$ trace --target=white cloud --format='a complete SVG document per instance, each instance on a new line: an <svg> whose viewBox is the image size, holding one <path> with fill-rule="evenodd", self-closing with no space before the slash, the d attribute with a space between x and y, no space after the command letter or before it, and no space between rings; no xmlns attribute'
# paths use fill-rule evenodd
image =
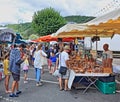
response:
<svg viewBox="0 0 120 102"><path fill-rule="evenodd" d="M116 7L113 6L119 6L116 2L113 1L117 1L119 2L118 4L120 4L120 0L0 0L0 24L5 23L18 23L18 22L21 18L23 22L30 22L34 13L35 12L42 9L46 8L51 7L58 11L59 11L62 16L75 15L80 15L95 16L100 15L104 13L108 12ZM103 8L105 8L103 12L101 9Z"/></svg>

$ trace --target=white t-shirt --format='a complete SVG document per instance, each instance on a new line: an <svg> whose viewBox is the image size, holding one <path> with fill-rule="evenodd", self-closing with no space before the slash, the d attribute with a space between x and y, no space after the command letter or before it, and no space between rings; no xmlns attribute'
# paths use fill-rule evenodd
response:
<svg viewBox="0 0 120 102"><path fill-rule="evenodd" d="M34 67L37 68L42 69L41 62L41 56L40 58L41 54L43 54L41 55L46 57L47 55L44 51L40 50L39 51L35 51L34 56L35 60L34 61Z"/></svg>
<svg viewBox="0 0 120 102"><path fill-rule="evenodd" d="M113 58L113 52L109 50L108 51L104 51L103 53L103 57L105 58L102 59L112 58L111 59Z"/></svg>
<svg viewBox="0 0 120 102"><path fill-rule="evenodd" d="M63 52L59 54L59 69L61 65L62 66L67 67L66 62L67 59L68 61L69 57L69 56L67 52L63 51Z"/></svg>

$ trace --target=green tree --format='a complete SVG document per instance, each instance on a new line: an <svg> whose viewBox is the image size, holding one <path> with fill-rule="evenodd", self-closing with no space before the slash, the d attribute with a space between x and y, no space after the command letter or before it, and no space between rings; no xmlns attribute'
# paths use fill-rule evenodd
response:
<svg viewBox="0 0 120 102"><path fill-rule="evenodd" d="M52 8L47 8L45 9L44 9L40 11L35 12L33 17L32 24L32 25L35 30L40 36L43 35L47 35L51 34L55 32L61 27L66 24L66 20L61 16L60 17L60 13L56 11Z"/></svg>

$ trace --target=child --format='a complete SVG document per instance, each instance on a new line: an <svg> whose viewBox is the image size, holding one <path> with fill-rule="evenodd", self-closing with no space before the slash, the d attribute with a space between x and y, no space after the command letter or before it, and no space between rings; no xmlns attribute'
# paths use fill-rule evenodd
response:
<svg viewBox="0 0 120 102"><path fill-rule="evenodd" d="M24 83L28 83L27 78L28 71L29 67L28 57L27 53L25 56L27 56L23 63L23 67L24 75Z"/></svg>
<svg viewBox="0 0 120 102"><path fill-rule="evenodd" d="M54 52L49 53L51 54L50 59L52 63L50 70L51 73L53 74L56 69L55 70L56 62L56 57L54 53Z"/></svg>
<svg viewBox="0 0 120 102"><path fill-rule="evenodd" d="M4 85L5 83L5 89L6 93L10 93L11 92L9 88L9 84L10 76L11 75L9 71L9 54L6 54L4 58L3 65L5 78Z"/></svg>

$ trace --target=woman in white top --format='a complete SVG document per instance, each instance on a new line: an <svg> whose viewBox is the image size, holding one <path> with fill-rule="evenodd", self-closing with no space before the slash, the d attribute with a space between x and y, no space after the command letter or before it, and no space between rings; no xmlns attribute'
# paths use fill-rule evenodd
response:
<svg viewBox="0 0 120 102"><path fill-rule="evenodd" d="M35 60L34 61L34 65L36 78L36 83L37 81L36 86L42 85L41 80L41 72L42 68L43 58L41 57L46 57L47 55L42 49L42 44L39 44L36 51L35 50L34 56Z"/></svg>

